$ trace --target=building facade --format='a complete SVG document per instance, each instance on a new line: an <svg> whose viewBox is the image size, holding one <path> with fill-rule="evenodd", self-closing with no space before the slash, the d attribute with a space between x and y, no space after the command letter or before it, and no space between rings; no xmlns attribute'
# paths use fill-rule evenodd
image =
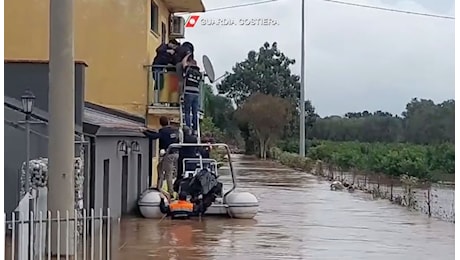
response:
<svg viewBox="0 0 460 260"><path fill-rule="evenodd" d="M173 25L173 13L185 13L204 12L204 6L201 0L104 0L90 1L80 0L74 1L75 59L83 61L88 65L85 76L85 84L84 100L95 104L122 111L144 118L147 126L159 129L158 118L163 115L178 119L180 110L176 107L159 106L154 105L153 83L150 65L155 55L156 48L163 42L167 42L170 38ZM49 0L36 1L24 0L5 0L4 6L5 10L5 60L49 60ZM150 161L153 166L152 179L156 180L156 166L158 158L154 156ZM183 36L175 34L173 38L183 38Z"/></svg>
<svg viewBox="0 0 460 260"><path fill-rule="evenodd" d="M75 157L83 157L83 207L88 210L95 209L97 213L100 209L111 208L112 216L116 217L136 212L138 196L149 187L151 183L152 162L150 158L155 157L156 141L144 133L145 119L128 113L86 102L83 98L86 67L85 63L75 62ZM20 200L21 180L21 168L26 159L26 136L25 127L21 122L26 117L22 109L21 96L26 89L32 91L36 97L32 116L32 120L41 123L31 125L29 156L31 160L48 157L48 75L49 67L46 61L5 61L5 97L4 106L5 118L4 122L5 132L5 165L4 169L5 183L4 187L5 211L8 215L16 208Z"/></svg>
<svg viewBox="0 0 460 260"><path fill-rule="evenodd" d="M128 112L139 116L146 117L151 100L151 81L148 68L160 43L170 39L171 17L175 12L204 12L203 3L199 0L108 0L86 1L75 1L75 59L84 61L89 67L86 77L86 87L85 100L93 103ZM49 54L49 0L40 1L20 0L5 0L5 59L12 60L48 60Z"/></svg>

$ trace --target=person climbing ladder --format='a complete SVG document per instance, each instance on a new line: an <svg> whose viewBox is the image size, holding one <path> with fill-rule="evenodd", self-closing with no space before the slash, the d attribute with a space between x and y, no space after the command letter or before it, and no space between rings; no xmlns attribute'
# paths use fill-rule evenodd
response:
<svg viewBox="0 0 460 260"><path fill-rule="evenodd" d="M193 134L198 136L198 115L200 92L200 83L203 77L198 66L196 61L195 61L192 52L191 54L186 55L182 61L184 81L182 92L183 94L183 100L185 123L187 126L193 129ZM192 118L190 118L190 111L192 115Z"/></svg>

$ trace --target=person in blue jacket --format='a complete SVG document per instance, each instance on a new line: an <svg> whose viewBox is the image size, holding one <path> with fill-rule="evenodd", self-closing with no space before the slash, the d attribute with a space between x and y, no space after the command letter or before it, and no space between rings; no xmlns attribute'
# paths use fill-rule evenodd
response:
<svg viewBox="0 0 460 260"><path fill-rule="evenodd" d="M156 55L152 63L152 70L153 78L155 82L155 88L157 91L160 87L160 83L163 79L163 73L162 73L167 65L174 65L174 59L176 52L176 50L180 45L178 41L173 39L166 43L161 44L156 50Z"/></svg>

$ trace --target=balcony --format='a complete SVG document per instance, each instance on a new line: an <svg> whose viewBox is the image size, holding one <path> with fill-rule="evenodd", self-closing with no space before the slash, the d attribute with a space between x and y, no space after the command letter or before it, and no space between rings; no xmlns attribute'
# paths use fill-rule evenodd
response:
<svg viewBox="0 0 460 260"><path fill-rule="evenodd" d="M153 66L150 65L146 66L148 78L148 88L147 92L149 101L148 114L153 115L173 117L178 117L180 112L179 106L180 104L180 90L178 76L176 72L176 68L173 66ZM203 117L204 99L204 91L200 91L200 109L199 113L201 118ZM200 88L203 88L203 84L201 84ZM156 83L154 79L158 79Z"/></svg>

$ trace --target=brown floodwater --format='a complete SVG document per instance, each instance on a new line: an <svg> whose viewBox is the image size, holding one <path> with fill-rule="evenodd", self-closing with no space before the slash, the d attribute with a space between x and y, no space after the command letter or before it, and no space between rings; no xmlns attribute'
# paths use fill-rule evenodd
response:
<svg viewBox="0 0 460 260"><path fill-rule="evenodd" d="M236 259L240 260L277 259L351 259L428 260L454 259L454 224L442 221L392 204L385 200L371 200L368 194L330 191L329 183L314 176L288 169L273 162L264 162L237 155L233 157L238 181L238 190L251 192L256 195L260 203L259 214L252 220L241 220L224 218L206 217L201 220L173 221L166 219L162 221L138 218L123 219L120 224L119 251L119 259L177 259L181 260L196 259ZM226 169L220 171L222 182L231 183Z"/></svg>

